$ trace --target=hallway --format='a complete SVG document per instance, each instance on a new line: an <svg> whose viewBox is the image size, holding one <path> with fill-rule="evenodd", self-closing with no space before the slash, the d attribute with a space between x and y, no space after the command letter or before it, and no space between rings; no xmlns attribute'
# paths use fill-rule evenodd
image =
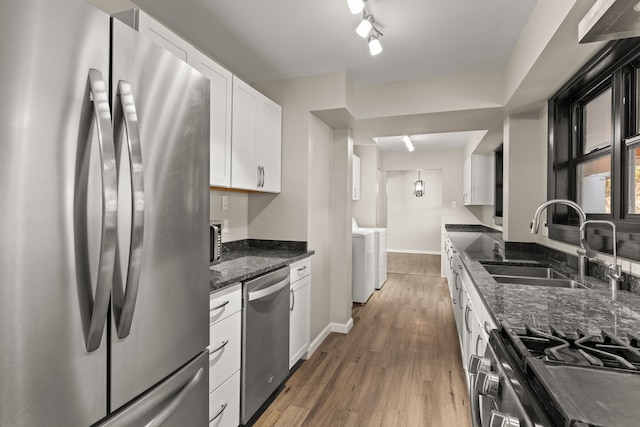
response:
<svg viewBox="0 0 640 427"><path fill-rule="evenodd" d="M278 396L254 425L259 427L278 426L332 426L432 426L436 427L470 426L469 405L451 303L445 279L440 277L440 255L388 254L389 277L382 289L376 292L365 305L355 304L353 308L354 327L348 335L332 333L308 360L291 376Z"/></svg>

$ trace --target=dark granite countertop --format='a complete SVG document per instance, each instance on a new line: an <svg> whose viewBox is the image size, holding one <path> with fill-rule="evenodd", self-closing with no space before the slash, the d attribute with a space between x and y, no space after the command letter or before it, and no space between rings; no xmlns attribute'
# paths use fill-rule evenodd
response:
<svg viewBox="0 0 640 427"><path fill-rule="evenodd" d="M640 335L640 295L624 290L619 291L617 300L612 302L608 282L589 277L585 280L590 289L569 289L497 283L484 267L480 261L499 263L529 264L533 261L556 268L567 274L577 274L576 270L567 265L566 260L554 258L547 252L535 249L536 245L523 245L505 249L505 243L500 232L487 228L447 227L447 233L453 245L459 253L488 309L489 313L497 323L507 322L511 327L520 328L526 324L547 331L552 326L562 331L570 331L578 328L589 334L599 334L603 330L622 338L627 338L627 334Z"/></svg>
<svg viewBox="0 0 640 427"><path fill-rule="evenodd" d="M239 242L232 242L232 244L223 244L221 261L212 263L210 267L210 292L214 292L236 283L250 279L308 257L316 252L307 250L305 242L289 242L271 241L247 240Z"/></svg>

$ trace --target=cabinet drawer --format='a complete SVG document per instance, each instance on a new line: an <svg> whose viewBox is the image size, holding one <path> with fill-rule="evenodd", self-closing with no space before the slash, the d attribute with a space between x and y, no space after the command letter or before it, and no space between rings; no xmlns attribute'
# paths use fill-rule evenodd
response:
<svg viewBox="0 0 640 427"><path fill-rule="evenodd" d="M241 310L242 304L242 295L241 284L239 283L214 293L210 295L210 326Z"/></svg>
<svg viewBox="0 0 640 427"><path fill-rule="evenodd" d="M298 280L311 274L311 258L308 258L301 260L290 265L290 282L293 283Z"/></svg>
<svg viewBox="0 0 640 427"><path fill-rule="evenodd" d="M240 373L238 370L234 375L217 388L216 390L209 394L209 427L236 427L239 425L240 403Z"/></svg>
<svg viewBox="0 0 640 427"><path fill-rule="evenodd" d="M241 355L241 312L237 312L230 316L210 327L209 350L209 391L213 391L236 371L240 369Z"/></svg>

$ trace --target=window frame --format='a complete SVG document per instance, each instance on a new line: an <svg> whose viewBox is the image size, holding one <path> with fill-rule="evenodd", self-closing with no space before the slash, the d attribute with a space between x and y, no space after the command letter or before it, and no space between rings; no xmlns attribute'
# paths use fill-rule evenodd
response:
<svg viewBox="0 0 640 427"><path fill-rule="evenodd" d="M640 108L640 44L637 39L626 39L609 43L561 88L548 102L548 185L547 194L549 199L555 198L577 200L578 176L578 164L611 153L611 214L588 214L587 219L603 219L613 221L616 225L619 256L640 261L640 214L628 214L627 140L640 135L640 119L638 115ZM612 88L612 145L583 154L584 106L609 88ZM566 206L556 205L548 209L549 238L578 246L579 235L577 231L579 220L577 214ZM587 234L590 245L600 252L612 253L612 238L610 228L590 224Z"/></svg>

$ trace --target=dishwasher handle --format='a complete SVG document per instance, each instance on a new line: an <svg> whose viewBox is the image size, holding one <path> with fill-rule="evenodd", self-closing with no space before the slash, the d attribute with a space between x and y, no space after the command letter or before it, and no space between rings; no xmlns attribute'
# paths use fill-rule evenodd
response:
<svg viewBox="0 0 640 427"><path fill-rule="evenodd" d="M264 298L277 292L283 288L289 285L290 280L288 276L285 279L271 286L252 292L248 292L248 301L252 301Z"/></svg>

